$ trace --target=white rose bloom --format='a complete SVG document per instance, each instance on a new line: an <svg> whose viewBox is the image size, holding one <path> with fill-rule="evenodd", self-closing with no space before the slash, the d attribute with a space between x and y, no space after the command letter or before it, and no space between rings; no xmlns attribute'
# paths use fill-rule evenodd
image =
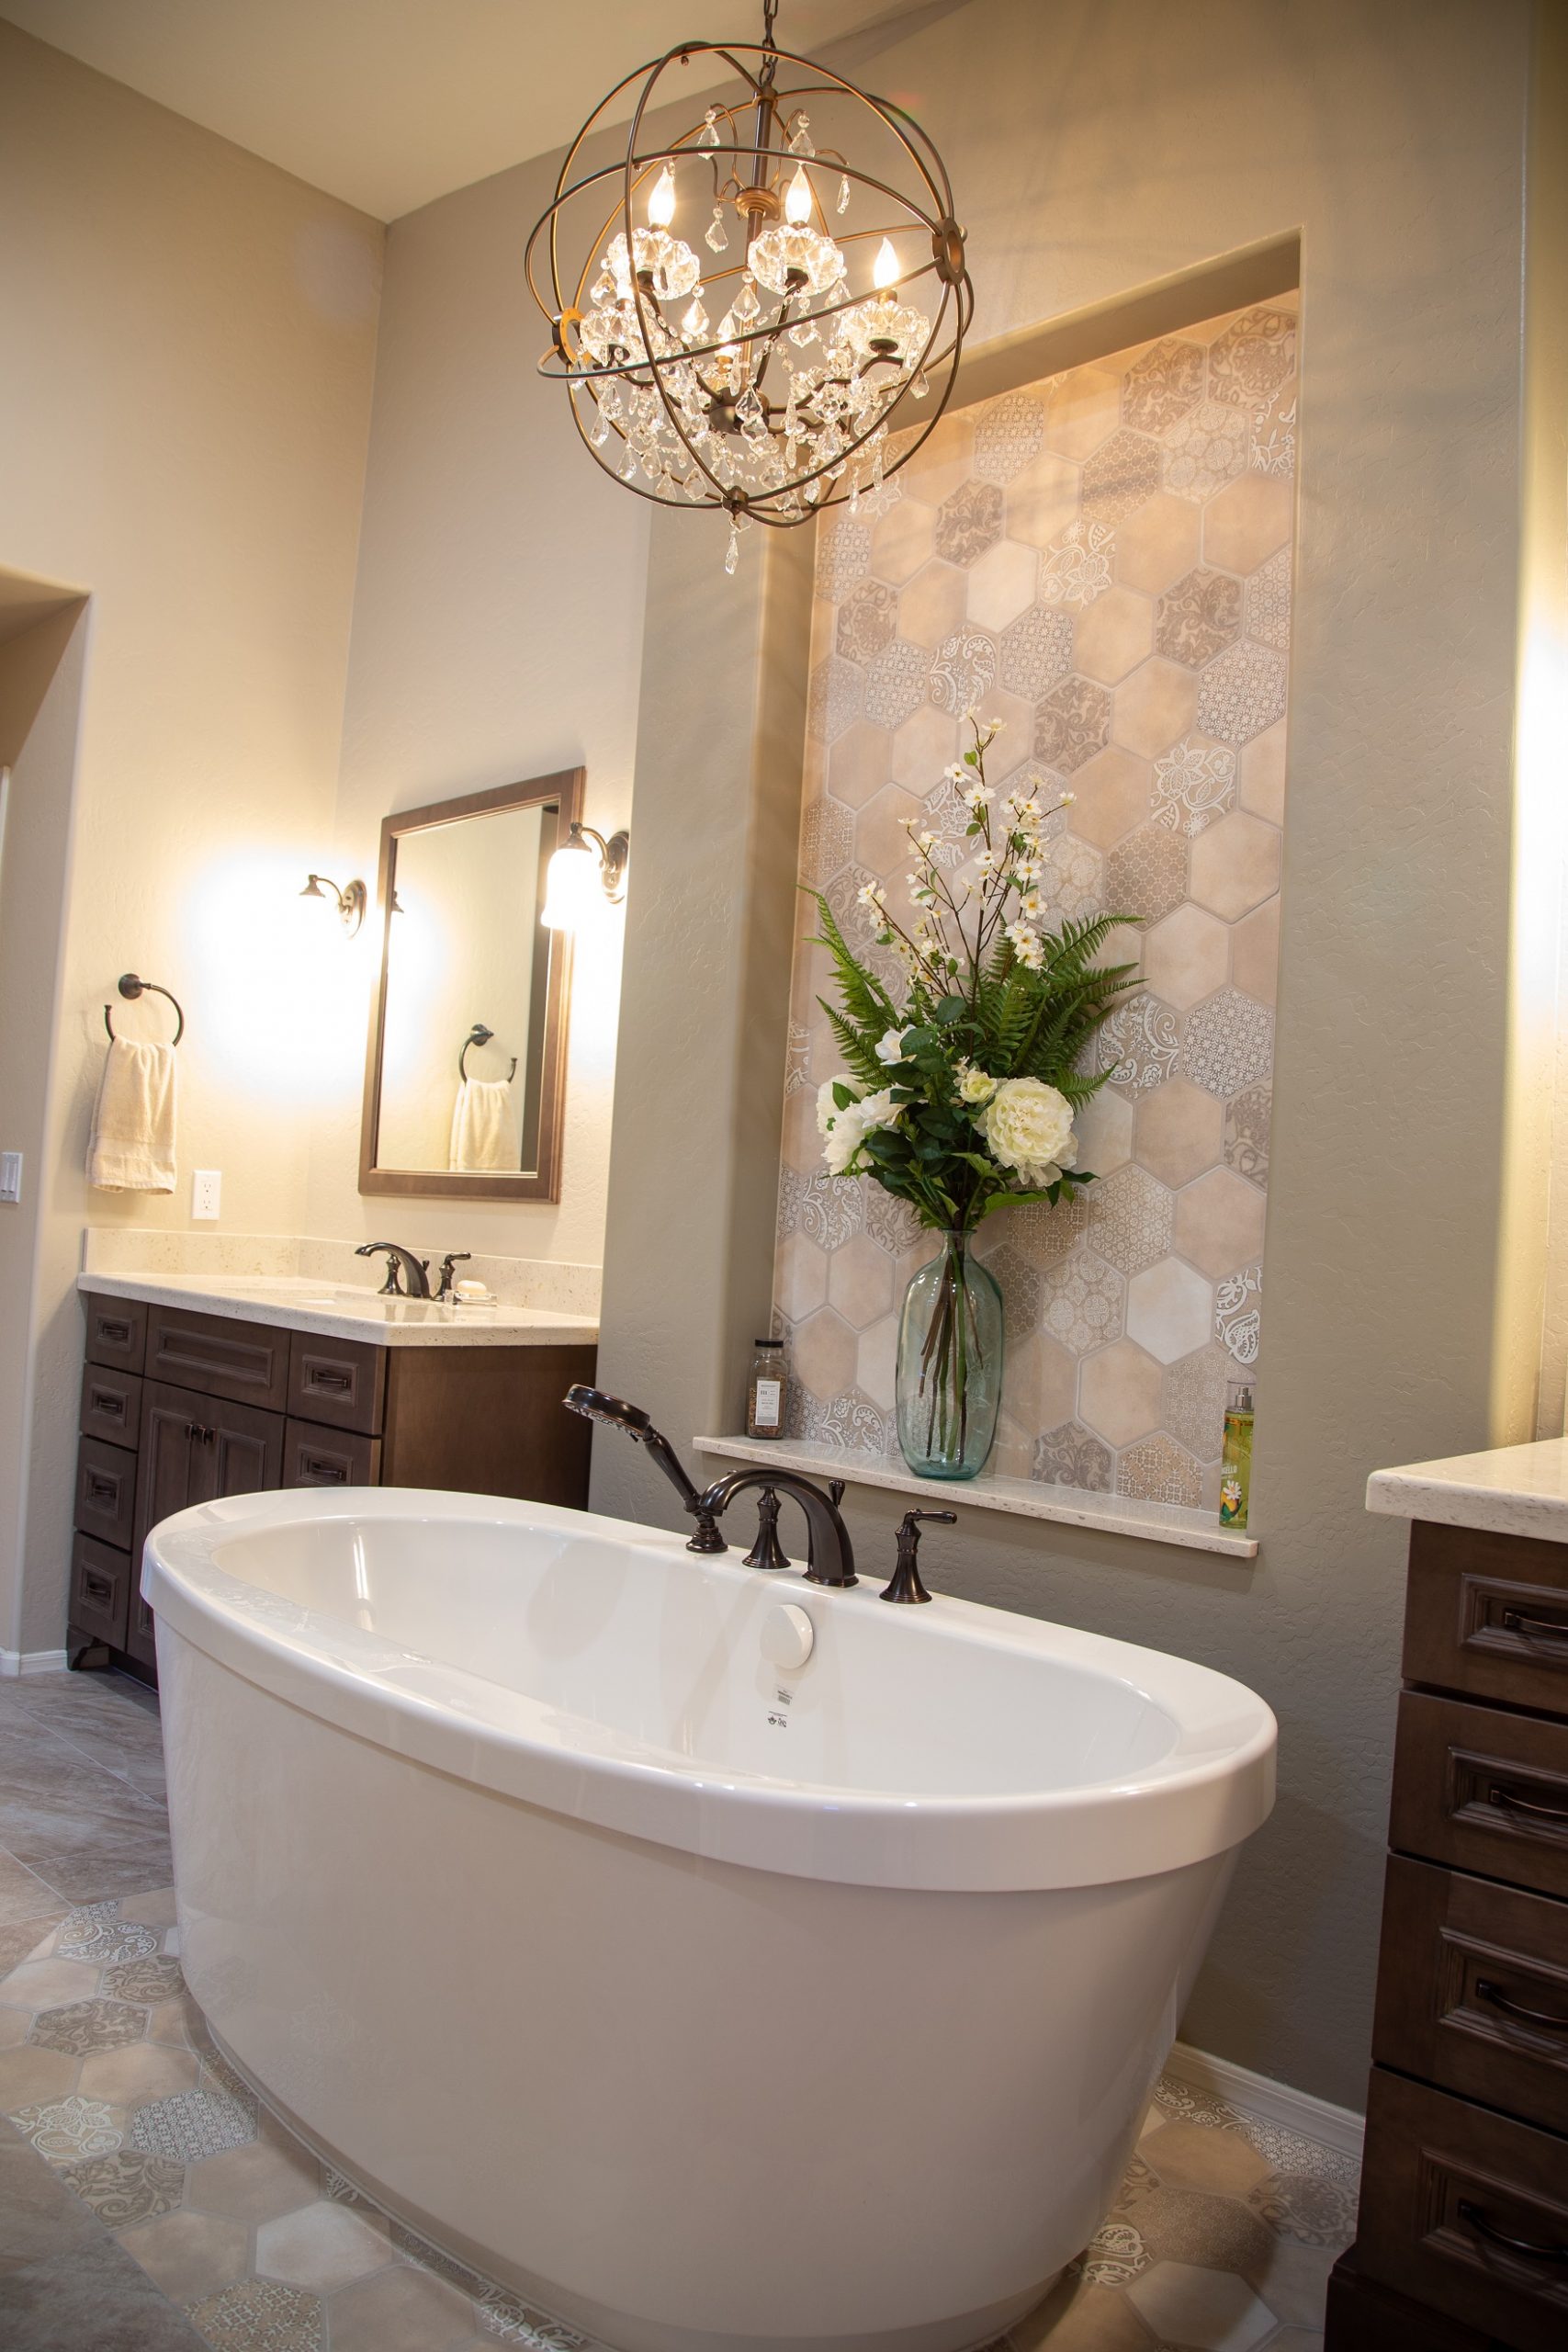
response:
<svg viewBox="0 0 1568 2352"><path fill-rule="evenodd" d="M897 1028L890 1028L878 1042L875 1050L877 1058L886 1065L892 1065L903 1059L902 1031Z"/></svg>
<svg viewBox="0 0 1568 2352"><path fill-rule="evenodd" d="M995 1159L1016 1171L1028 1189L1043 1189L1077 1162L1077 1146L1072 1128L1073 1109L1060 1091L1043 1081L1028 1077L1002 1080L976 1123Z"/></svg>
<svg viewBox="0 0 1568 2352"><path fill-rule="evenodd" d="M816 1115L818 1134L825 1138L840 1114L834 1097L834 1088L845 1088L854 1096L854 1083L846 1073L840 1073L824 1081L818 1089Z"/></svg>
<svg viewBox="0 0 1568 2352"><path fill-rule="evenodd" d="M961 1067L958 1089L960 1099L969 1104L983 1105L988 1102L998 1091L998 1080L970 1063Z"/></svg>

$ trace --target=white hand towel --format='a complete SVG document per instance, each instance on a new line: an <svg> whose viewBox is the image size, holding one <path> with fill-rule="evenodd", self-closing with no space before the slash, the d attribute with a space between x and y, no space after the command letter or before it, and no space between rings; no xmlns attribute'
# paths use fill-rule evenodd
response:
<svg viewBox="0 0 1568 2352"><path fill-rule="evenodd" d="M104 1190L171 1193L175 1191L177 1063L174 1046L115 1039L110 1043L94 1113L87 1163L88 1183Z"/></svg>
<svg viewBox="0 0 1568 2352"><path fill-rule="evenodd" d="M453 1171L520 1172L521 1148L514 1115L512 1088L503 1080L461 1080L454 1108L448 1165Z"/></svg>

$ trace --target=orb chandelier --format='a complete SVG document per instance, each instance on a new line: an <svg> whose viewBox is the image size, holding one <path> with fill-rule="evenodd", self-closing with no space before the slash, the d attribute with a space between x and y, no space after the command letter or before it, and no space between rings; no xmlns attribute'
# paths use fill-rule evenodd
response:
<svg viewBox="0 0 1568 2352"><path fill-rule="evenodd" d="M567 153L552 200L527 241L527 281L553 332L540 373L565 385L577 431L595 460L624 485L654 503L722 511L730 520L725 569L734 571L740 533L752 523L797 526L829 506L891 496L883 486L927 436L946 407L974 306L947 172L929 138L905 111L774 42L775 0L765 0L760 43L684 42L626 78L596 107ZM670 76L695 63L723 96L667 141L649 121L672 97ZM637 84L624 158L580 169L583 146Z"/></svg>

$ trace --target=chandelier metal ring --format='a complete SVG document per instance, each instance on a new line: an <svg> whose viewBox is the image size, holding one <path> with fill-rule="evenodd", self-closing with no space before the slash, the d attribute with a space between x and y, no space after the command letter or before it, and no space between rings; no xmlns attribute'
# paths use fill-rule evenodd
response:
<svg viewBox="0 0 1568 2352"><path fill-rule="evenodd" d="M926 438L947 407L973 310L973 293L946 168L930 138L905 110L773 41L770 4L761 43L683 42L620 81L593 109L566 153L552 198L526 242L525 276L553 335L539 373L565 385L579 437L602 469L648 502L726 512L732 526L726 568L734 569L737 534L753 520L778 528L804 524L825 508L885 496L884 484ZM706 59L739 82L667 143L642 145L649 113L669 103L660 83L672 67ZM622 156L580 172L581 154L613 107L637 89ZM703 240L720 262L706 265L674 227L700 174L712 216ZM589 205L594 224L574 277L562 266L566 214ZM840 145L818 146L810 135L811 107L857 127ZM879 208L877 219L840 222L852 205ZM874 136L887 155L844 152ZM826 196L830 182L838 197L830 228Z"/></svg>

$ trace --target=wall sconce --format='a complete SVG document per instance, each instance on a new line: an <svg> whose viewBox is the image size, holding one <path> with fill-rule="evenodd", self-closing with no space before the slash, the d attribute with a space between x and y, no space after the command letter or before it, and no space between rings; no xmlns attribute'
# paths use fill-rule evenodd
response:
<svg viewBox="0 0 1568 2352"><path fill-rule="evenodd" d="M551 929L576 930L604 902L618 904L625 895L629 834L621 829L607 840L592 828L572 820L568 842L554 851L547 872L546 901L539 919Z"/></svg>
<svg viewBox="0 0 1568 2352"><path fill-rule="evenodd" d="M343 889L330 879L311 872L308 876L307 883L299 894L302 898L325 899L330 896L335 899L337 912L351 938L359 931L367 909L367 892L364 881L355 878Z"/></svg>

